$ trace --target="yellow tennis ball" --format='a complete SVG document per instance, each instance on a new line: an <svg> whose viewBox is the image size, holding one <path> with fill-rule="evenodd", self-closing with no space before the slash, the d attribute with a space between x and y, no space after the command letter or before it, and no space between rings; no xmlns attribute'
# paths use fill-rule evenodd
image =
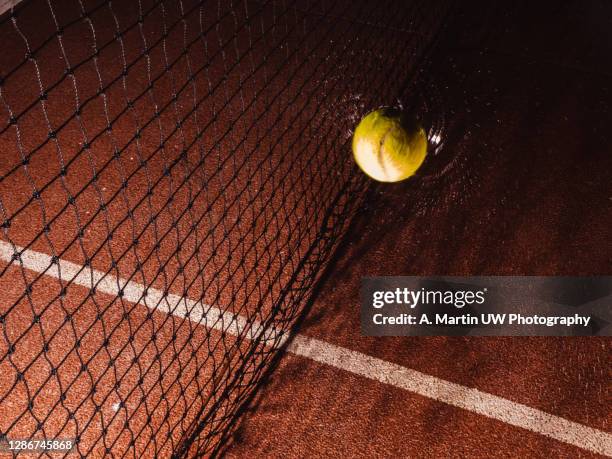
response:
<svg viewBox="0 0 612 459"><path fill-rule="evenodd" d="M427 139L424 129L397 109L389 108L383 108L371 112L362 119L354 132L352 146L355 160L359 167L370 177L381 182L396 182L406 179L414 174L422 164L427 154Z"/></svg>

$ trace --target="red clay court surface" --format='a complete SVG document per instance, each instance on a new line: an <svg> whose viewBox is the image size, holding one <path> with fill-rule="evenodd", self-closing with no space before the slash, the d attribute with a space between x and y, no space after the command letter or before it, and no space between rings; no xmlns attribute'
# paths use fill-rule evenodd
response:
<svg viewBox="0 0 612 459"><path fill-rule="evenodd" d="M431 80L441 94L447 123L443 135L445 147L413 181L376 189L350 229L286 353L249 406L222 453L232 457L592 457L612 455L609 338L368 338L360 336L358 297L360 278L365 275L576 275L609 274L612 258L610 231L612 222L610 68L596 71L535 52L533 59L517 53L512 30L483 54L480 49L457 49L432 68ZM0 243L2 303L11 307L4 315L0 350L3 356L0 375L0 425L14 437L27 436L41 420L44 437L75 429L84 433L79 453L93 457L135 455L169 457L183 442L199 409L215 407L231 368L237 365L290 273L284 267L300 263L309 228L322 217L304 203L329 202L351 171L347 139L327 146L314 157L296 154L297 162L285 165L279 159L288 145L306 152L310 147L291 126L291 114L313 115L324 100L291 100L291 93L317 94L316 82L289 74L300 66L283 67L284 51L269 60L285 72L278 78L288 86L276 100L277 85L270 85L268 98L254 98L258 87L223 78L225 61L220 57L207 81L223 80L226 92L241 89L219 116L218 125L232 124L234 131L223 143L248 165L206 165L187 177L201 159L194 148L181 155L184 145L200 141L197 123L185 123L164 141L164 161L149 161L145 173L142 154L157 151L161 126L144 127L140 143L129 143L137 119L117 123L112 135L98 137L94 154L75 157L70 171L91 170L91 164L111 163L73 203L76 212L64 212L70 190L82 189L89 177L74 172L54 181L60 172L52 140L16 174L5 174L9 167L22 162L17 140L29 151L49 134L38 127L56 124L74 109L74 88L65 84L49 95L48 105L65 108L49 115L35 110L20 120L21 140L10 134L1 136L3 206L9 213L25 206L11 222L10 242L27 249L15 260L15 249L4 237ZM81 99L96 93L99 75L121 72L122 61L107 60L78 73ZM261 138L282 136L283 144L256 147L243 120L243 102L275 100L273 114L255 103L245 114L259 120ZM38 94L36 79L26 72L3 89L17 113L20 92ZM185 92L159 117L159 125L172 127L192 102ZM83 125L72 123L56 136L59 145L83 145ZM205 431L212 440L233 415L222 403ZM133 94L148 84L146 60L133 68ZM150 52L154 63L180 53L181 40ZM162 100L182 84L168 76L155 83ZM154 99L142 98L134 108L146 118L156 111ZM89 132L104 131L106 120L82 113ZM211 130L202 139L204 149L213 151L224 133ZM30 205L33 185L52 183L40 194L45 208ZM46 49L50 69L62 73L58 48ZM61 215L41 238L40 215ZM219 92L219 99L201 110L200 116L214 117L214 106L229 101ZM268 200L256 201L242 183L253 182ZM77 54L85 25L65 45ZM113 143L131 144L118 161L112 159ZM90 105L92 113L119 110L98 100ZM272 289L250 302L265 276ZM100 212L100 197L116 192L117 199ZM272 328L262 345L284 341ZM2 59L19 61L22 50L16 46ZM351 111L345 107L341 117L347 120L337 131L347 131ZM90 266L84 266L83 254L98 251ZM257 232L275 234L275 240L255 240ZM102 277L119 253L124 253L108 277ZM239 223L247 211L256 230ZM139 49L126 49L125 60L136 59ZM97 33L112 36L115 28L109 16L108 28ZM122 87L109 88L109 100L117 99ZM187 61L182 61L176 75L189 74ZM36 37L36 22L21 25ZM332 28L331 40L342 38L342 29ZM382 51L387 44L381 38L371 46ZM111 226L118 226L111 243L106 240ZM223 305L238 317L220 312L214 305ZM342 95L343 87L333 87L327 95ZM133 195L121 186L127 175ZM250 72L247 61L234 75ZM135 206L148 188L156 190ZM316 173L324 166L339 173ZM74 280L66 288L57 278ZM50 246L62 255L56 263ZM312 176L306 187L298 178ZM93 278L101 281L92 294ZM135 212L121 222L129 207Z"/></svg>
<svg viewBox="0 0 612 459"><path fill-rule="evenodd" d="M0 100L3 124L0 129L0 183L2 304L0 430L8 439L74 439L79 442L71 454L92 457L169 457L172 453L211 454L282 343L364 191L364 181L344 155L356 114L376 101L393 102L407 77L404 68L413 68L439 18L421 18L422 35L404 29L416 5L379 11L371 4L314 2L310 4L248 1L237 4L150 0L142 2L58 1L25 1L1 18L0 35L3 46ZM391 69L388 73L361 72L364 68ZM330 124L330 112L343 121ZM383 35L377 22L390 27ZM398 53L385 52L392 45Z"/></svg>

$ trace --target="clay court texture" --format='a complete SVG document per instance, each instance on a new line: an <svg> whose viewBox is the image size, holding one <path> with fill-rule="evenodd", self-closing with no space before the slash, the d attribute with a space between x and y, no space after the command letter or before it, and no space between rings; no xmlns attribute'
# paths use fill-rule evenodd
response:
<svg viewBox="0 0 612 459"><path fill-rule="evenodd" d="M490 8L480 24L499 20L502 33L492 41L485 28L457 26L457 11L444 1L426 8L426 2L369 2L285 1L205 2L168 0L133 2L71 1L23 1L0 16L0 235L0 432L8 439L75 439L71 452L37 452L47 457L153 457L226 455L233 457L592 457L612 455L610 424L610 340L606 338L369 338L359 335L359 281L365 275L609 275L612 192L610 185L611 68L598 68L596 57L607 50L576 42L574 51L555 54L546 38L559 32ZM353 164L350 151L352 129L361 116L380 105L399 105L421 112L430 129L431 153L421 171L408 182L384 186L372 184ZM565 6L554 9L559 18L576 13L586 25L598 17ZM519 44L531 37L542 49ZM534 18L551 14L547 5Z"/></svg>

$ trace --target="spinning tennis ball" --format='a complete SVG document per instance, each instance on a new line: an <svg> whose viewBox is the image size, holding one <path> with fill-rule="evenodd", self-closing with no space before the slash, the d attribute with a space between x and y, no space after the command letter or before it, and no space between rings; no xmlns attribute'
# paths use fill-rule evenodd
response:
<svg viewBox="0 0 612 459"><path fill-rule="evenodd" d="M383 108L374 111L365 116L358 125L354 133L352 145L355 160L359 167L370 177L381 182L396 182L406 179L414 174L422 164L426 156L427 150L427 138L423 128L397 109L389 108Z"/></svg>

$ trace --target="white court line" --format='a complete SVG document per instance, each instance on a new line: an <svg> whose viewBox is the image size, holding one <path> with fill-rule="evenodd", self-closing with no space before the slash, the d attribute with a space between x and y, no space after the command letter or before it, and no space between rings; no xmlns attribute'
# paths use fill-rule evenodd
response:
<svg viewBox="0 0 612 459"><path fill-rule="evenodd" d="M52 264L52 257L46 254L12 245L4 241L0 241L0 260L11 262L16 251L18 250L20 262L13 261L13 266L19 267L19 263L26 269L61 280L64 286L70 283L82 286L90 289L95 286L96 291L113 296L118 296L119 292L123 290L123 299L129 302L143 305L150 309L173 315L182 318L186 318L195 323L236 336L242 335L247 329L249 339L253 340L261 333L262 327L261 323L253 320L250 327L245 317L210 306L188 298L173 294L164 295L163 291L151 287L147 288L142 284L117 277L89 267L85 267L62 259L56 264ZM277 330L268 328L266 335L263 340L273 340Z"/></svg>
<svg viewBox="0 0 612 459"><path fill-rule="evenodd" d="M298 334L287 348L289 352L324 364L460 408L594 452L612 457L612 434L574 422L510 400L432 376L373 357L319 340ZM58 278L89 288L97 284L96 290L114 296L123 288L125 300L196 322L208 327L236 335L247 331L251 340L261 333L262 328L260 322L253 322L250 328L245 318L174 294L164 296L162 291L150 287L145 298L145 286L136 282L129 281L63 260L50 268L51 256L42 253L15 247L20 253L20 262L24 268ZM8 243L0 240L0 259L10 263L15 249ZM270 339L279 331L272 329L264 339Z"/></svg>
<svg viewBox="0 0 612 459"><path fill-rule="evenodd" d="M306 336L296 335L289 348L290 352L333 367L396 387L438 401L476 413L518 427L603 455L612 456L612 434L580 424L510 400L419 372L408 368Z"/></svg>

